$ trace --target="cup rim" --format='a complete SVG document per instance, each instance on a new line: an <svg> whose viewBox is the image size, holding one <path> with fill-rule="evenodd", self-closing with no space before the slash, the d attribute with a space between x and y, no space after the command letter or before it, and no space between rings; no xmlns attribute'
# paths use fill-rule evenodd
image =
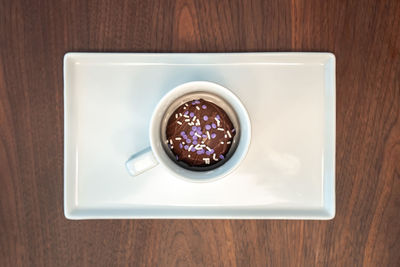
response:
<svg viewBox="0 0 400 267"><path fill-rule="evenodd" d="M214 181L222 178L226 176L237 168L246 156L250 145L251 137L251 125L249 116L246 109L238 97L228 89L221 85L213 82L205 81L191 81L179 85L173 88L161 98L153 112L150 123L149 136L151 148L158 162L162 164L166 169L176 177L188 181L197 183ZM177 99L176 95L182 95L199 91L207 91L221 97L230 104L238 115L238 120L241 125L240 138L239 143L234 153L229 160L222 165L212 170L203 172L189 170L182 167L177 164L170 159L162 147L162 141L159 136L159 127L161 123L161 119L159 115L167 109L171 103ZM170 167L171 162L175 168ZM227 170L224 170L224 165Z"/></svg>

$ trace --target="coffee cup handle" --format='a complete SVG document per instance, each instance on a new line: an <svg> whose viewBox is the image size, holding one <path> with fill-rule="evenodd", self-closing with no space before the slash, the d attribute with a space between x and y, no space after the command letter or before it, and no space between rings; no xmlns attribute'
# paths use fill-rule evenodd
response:
<svg viewBox="0 0 400 267"><path fill-rule="evenodd" d="M125 164L128 171L132 176L136 176L158 165L158 162L154 155L153 151L152 151L151 147L149 147L133 155L129 158Z"/></svg>

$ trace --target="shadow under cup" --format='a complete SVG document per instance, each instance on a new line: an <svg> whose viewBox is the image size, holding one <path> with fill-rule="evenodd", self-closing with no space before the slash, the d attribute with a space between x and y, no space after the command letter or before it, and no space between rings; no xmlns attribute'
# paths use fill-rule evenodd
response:
<svg viewBox="0 0 400 267"><path fill-rule="evenodd" d="M189 93L178 98L174 100L166 110L161 120L160 127L160 135L162 142L162 146L164 151L171 160L176 164L184 169L196 172L204 172L213 170L218 168L222 166L228 162L231 158L235 152L238 146L240 141L241 132L241 126L237 114L230 104L224 99L218 95L207 92L198 91L198 92ZM184 162L176 160L172 150L168 147L167 143L166 130L169 119L174 112L177 108L185 103L197 99L203 99L207 101L211 102L215 104L225 111L232 123L236 133L232 140L232 144L229 150L224 159L212 165L208 166L191 166Z"/></svg>

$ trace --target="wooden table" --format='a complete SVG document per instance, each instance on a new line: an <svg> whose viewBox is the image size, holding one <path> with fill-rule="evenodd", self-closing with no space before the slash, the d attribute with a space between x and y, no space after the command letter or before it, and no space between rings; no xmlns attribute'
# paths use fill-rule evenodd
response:
<svg viewBox="0 0 400 267"><path fill-rule="evenodd" d="M183 1L46 1L0 0L0 266L258 266L400 266L400 1L281 0L263 1ZM337 209L336 218L330 221L184 220L117 220L67 221L63 214L63 79L62 58L66 51L190 52L295 51L331 51L337 56L337 141L336 174Z"/></svg>

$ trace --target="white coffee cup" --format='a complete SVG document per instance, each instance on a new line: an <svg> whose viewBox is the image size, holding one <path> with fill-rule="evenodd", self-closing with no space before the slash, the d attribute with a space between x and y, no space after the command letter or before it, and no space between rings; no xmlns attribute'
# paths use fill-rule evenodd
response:
<svg viewBox="0 0 400 267"><path fill-rule="evenodd" d="M233 171L242 161L246 155L250 144L251 136L251 126L249 117L245 108L238 98L231 91L220 85L211 82L201 81L195 81L179 85L167 93L159 102L154 111L151 119L149 132L150 146L130 157L126 164L129 173L134 176L138 175L150 169L160 163L170 172L176 176L185 180L195 182L205 182L212 181L225 176ZM222 108L227 114L231 120L236 130L236 134L232 142L232 145L224 160L210 167L196 170L183 167L174 160L172 152L166 147L165 127L170 116L177 107L188 101L200 98L213 102Z"/></svg>

